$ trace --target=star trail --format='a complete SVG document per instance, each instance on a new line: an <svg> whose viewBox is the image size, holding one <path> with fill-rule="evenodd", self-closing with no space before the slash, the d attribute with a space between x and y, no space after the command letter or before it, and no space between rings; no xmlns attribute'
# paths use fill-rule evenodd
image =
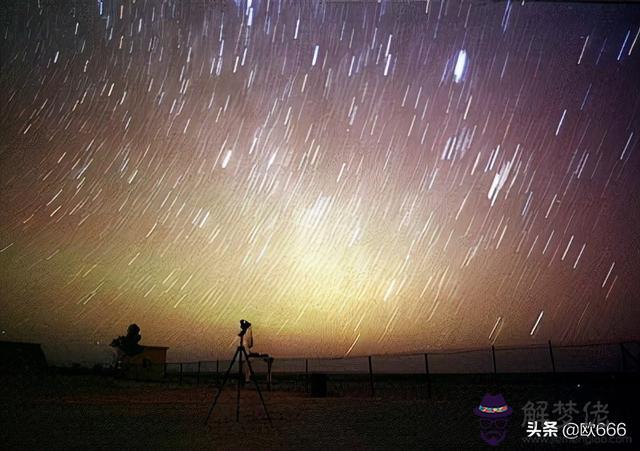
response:
<svg viewBox="0 0 640 451"><path fill-rule="evenodd" d="M0 9L0 198L1 338L51 343L106 343L135 321L142 327L143 343L170 346L174 356L211 355L230 350L240 317L255 325L256 348L279 355L355 355L478 346L556 342L569 344L639 338L640 116L640 5L489 1L398 2L388 1L44 1L4 2Z"/></svg>

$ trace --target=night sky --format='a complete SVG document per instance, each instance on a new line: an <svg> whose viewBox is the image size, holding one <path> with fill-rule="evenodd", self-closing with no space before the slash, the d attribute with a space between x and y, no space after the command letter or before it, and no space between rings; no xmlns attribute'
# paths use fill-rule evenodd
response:
<svg viewBox="0 0 640 451"><path fill-rule="evenodd" d="M257 350L278 355L334 356L535 343L584 343L639 338L640 310L640 5L474 1L419 2L333 1L87 1L40 1L2 2L0 88L0 338L63 345L70 343L107 344L133 321L140 325L144 344L170 346L173 357L211 356L231 350L240 317L253 322Z"/></svg>

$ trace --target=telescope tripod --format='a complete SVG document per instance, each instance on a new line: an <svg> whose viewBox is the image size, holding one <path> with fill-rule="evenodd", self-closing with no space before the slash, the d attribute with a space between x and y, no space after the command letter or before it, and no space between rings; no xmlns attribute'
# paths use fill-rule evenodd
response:
<svg viewBox="0 0 640 451"><path fill-rule="evenodd" d="M242 342L241 342L240 346L238 346L223 379L222 383L209 409L207 417L205 421L205 425L207 424L225 385L228 379L236 359L238 359L238 376L236 402L236 421L239 421L240 397L240 391L244 376L243 371L243 355L248 366L251 380L254 382L256 388L263 406L266 416L270 424L272 424L260 387L255 378L255 374L250 363L248 355Z"/></svg>

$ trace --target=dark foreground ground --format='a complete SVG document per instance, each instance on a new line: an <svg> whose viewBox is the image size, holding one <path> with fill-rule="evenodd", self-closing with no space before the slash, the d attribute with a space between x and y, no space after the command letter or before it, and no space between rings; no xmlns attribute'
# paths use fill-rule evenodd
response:
<svg viewBox="0 0 640 451"><path fill-rule="evenodd" d="M629 376L574 377L561 380L542 377L504 377L497 382L485 376L455 377L442 376L434 380L431 399L426 399L426 386L418 383L402 388L396 383L386 386L384 381L378 381L377 397L370 397L366 391L345 391L336 397L313 399L301 392L277 391L264 394L273 420L272 428L266 421L256 391L248 387L241 393L241 422L235 423L235 391L232 384L226 388L208 426L203 424L214 390L211 386L184 386L124 381L102 376L57 374L30 378L13 378L0 386L0 449L301 449L490 449L479 438L479 421L471 413L486 391L500 391L514 411L508 426L507 437L498 449L574 449L588 445L583 442L558 443L547 440L537 444L527 443L524 422L525 416L546 414L548 419L557 420L561 416L553 407L553 403L574 401L573 422L584 421L585 415L595 415L598 401L607 408L599 411L606 421L626 422L627 436L622 439L593 440L588 449L631 449L640 442L640 433L635 428L639 412L637 379Z"/></svg>

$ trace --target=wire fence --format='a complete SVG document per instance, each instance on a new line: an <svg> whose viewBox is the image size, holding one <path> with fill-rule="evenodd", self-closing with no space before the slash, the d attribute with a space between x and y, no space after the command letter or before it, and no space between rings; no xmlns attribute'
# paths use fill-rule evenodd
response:
<svg viewBox="0 0 640 451"><path fill-rule="evenodd" d="M293 358L275 359L272 365L272 378L268 378L268 366L261 358L250 359L258 381L276 389L310 392L315 389L312 385L318 381L328 381L329 391L338 394L346 392L375 396L387 391L405 391L408 396L430 396L432 379L440 375L461 374L481 374L485 375L535 373L543 374L556 373L619 373L638 372L640 368L640 342L606 343L583 345L554 345L548 344L525 347L497 347L396 355L377 355L341 358ZM182 384L219 384L228 369L232 377L237 377L238 371L237 361L230 367L230 360L219 359L214 360L191 362L173 362L165 364L164 381Z"/></svg>

